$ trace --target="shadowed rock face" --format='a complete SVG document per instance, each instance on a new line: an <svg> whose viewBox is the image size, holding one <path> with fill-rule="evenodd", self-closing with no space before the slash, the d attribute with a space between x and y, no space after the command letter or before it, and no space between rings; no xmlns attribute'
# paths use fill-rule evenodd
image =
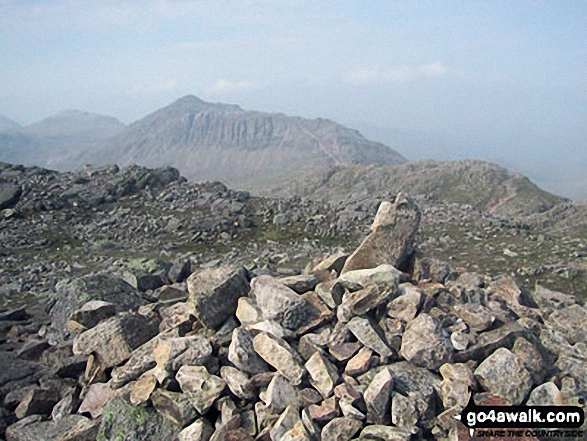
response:
<svg viewBox="0 0 587 441"><path fill-rule="evenodd" d="M259 189L282 180L309 173L321 167L337 164L393 164L406 162L400 154L384 145L367 140L358 132L328 120L318 119L313 120L280 114L246 111L235 105L215 104L205 102L193 96L186 96L132 124L115 137L103 143L100 148L79 158L78 164L89 163L116 163L120 165L137 164L151 166L158 164L175 166L189 179L200 180L221 180L236 188Z"/></svg>

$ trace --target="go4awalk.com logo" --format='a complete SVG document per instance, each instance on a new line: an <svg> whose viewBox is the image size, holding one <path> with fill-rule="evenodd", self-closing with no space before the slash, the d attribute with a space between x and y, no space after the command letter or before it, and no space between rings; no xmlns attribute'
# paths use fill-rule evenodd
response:
<svg viewBox="0 0 587 441"><path fill-rule="evenodd" d="M489 436L494 437L522 437L575 438L582 439L585 435L584 431L580 429L585 421L585 412L580 406L477 406L472 399L457 418L468 428L471 435L475 432L477 437Z"/></svg>

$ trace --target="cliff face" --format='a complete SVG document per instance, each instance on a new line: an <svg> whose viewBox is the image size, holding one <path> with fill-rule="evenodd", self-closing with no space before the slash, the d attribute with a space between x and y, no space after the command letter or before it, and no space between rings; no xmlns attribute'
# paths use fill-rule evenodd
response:
<svg viewBox="0 0 587 441"><path fill-rule="evenodd" d="M78 159L78 163L116 163L120 165L138 164L149 166L171 165L177 167L187 178L197 180L221 180L237 187L249 189L258 189L282 180L335 164L395 164L405 162L405 158L387 146L367 140L358 132L327 120L319 119L312 120L278 114L246 111L235 105L207 103L193 96L187 96L151 114L129 126L117 136L102 143L100 147Z"/></svg>

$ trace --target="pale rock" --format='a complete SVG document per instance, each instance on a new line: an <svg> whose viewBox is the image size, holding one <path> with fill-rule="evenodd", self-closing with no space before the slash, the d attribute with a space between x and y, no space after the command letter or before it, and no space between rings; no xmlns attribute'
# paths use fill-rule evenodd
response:
<svg viewBox="0 0 587 441"><path fill-rule="evenodd" d="M353 335L366 347L384 357L388 357L393 355L392 351L379 335L368 319L358 317L354 317L347 325L348 328Z"/></svg>
<svg viewBox="0 0 587 441"><path fill-rule="evenodd" d="M78 410L78 413L90 413L93 419L100 417L105 406L117 393L106 383L96 383L91 385L90 385L86 392L82 402Z"/></svg>
<svg viewBox="0 0 587 441"><path fill-rule="evenodd" d="M298 353L293 350L285 341L266 333L261 333L253 338L253 348L267 363L273 367L294 385L299 385L302 379L304 372L302 365L302 361Z"/></svg>
<svg viewBox="0 0 587 441"><path fill-rule="evenodd" d="M336 367L320 352L316 351L305 364L305 368L309 373L311 378L310 382L324 398L328 398L332 393L334 388L339 380L339 375Z"/></svg>
<svg viewBox="0 0 587 441"><path fill-rule="evenodd" d="M241 370L250 374L255 374L265 372L269 369L265 362L255 351L253 347L253 338L249 331L240 327L233 330L232 339L229 347L228 356L229 361Z"/></svg>
<svg viewBox="0 0 587 441"><path fill-rule="evenodd" d="M355 356L348 361L344 370L345 374L353 376L361 375L368 371L372 364L373 356L373 351L368 348L362 348Z"/></svg>
<svg viewBox="0 0 587 441"><path fill-rule="evenodd" d="M347 259L342 270L342 274L353 270L369 268L373 268L381 264L389 263L400 270L406 266L413 250L413 244L421 219L421 211L409 197L404 197L400 192L393 203L387 202L381 202L371 228L371 234L366 237L358 248Z"/></svg>
<svg viewBox="0 0 587 441"><path fill-rule="evenodd" d="M221 395L227 384L220 378L210 374L206 368L202 366L181 366L177 373L176 378L183 392L188 395L189 399L200 414L205 414L208 410Z"/></svg>
<svg viewBox="0 0 587 441"><path fill-rule="evenodd" d="M251 290L248 296L255 301L257 306L262 312L264 318L270 320L274 320L284 327L291 330L295 330L306 324L308 317L308 305L306 300L298 294L277 280L269 276L257 276L251 282Z"/></svg>
<svg viewBox="0 0 587 441"><path fill-rule="evenodd" d="M212 346L207 338L200 336L188 336L184 337L172 337L159 339L154 350L154 358L156 362L156 366L153 373L161 384L165 379L173 376L182 366L186 365L193 366L205 364L210 358L212 354Z"/></svg>
<svg viewBox="0 0 587 441"><path fill-rule="evenodd" d="M257 308L254 301L248 297L239 297L237 304L237 308L235 314L239 321L243 326L256 323L263 320L263 315L261 310Z"/></svg>
<svg viewBox="0 0 587 441"><path fill-rule="evenodd" d="M440 393L445 409L455 407L462 409L467 405L471 396L471 391L474 384L474 378L473 373L468 365L464 364L450 364L449 363L441 365L439 372L443 378Z"/></svg>
<svg viewBox="0 0 587 441"><path fill-rule="evenodd" d="M159 321L155 316L147 317L137 314L124 313L101 322L97 325L76 337L73 346L73 353L87 355L94 353L101 366L105 368L118 365L129 358L133 350L145 343L155 336L158 332Z"/></svg>
<svg viewBox="0 0 587 441"><path fill-rule="evenodd" d="M290 430L283 434L279 441L312 441L302 421L300 419Z"/></svg>
<svg viewBox="0 0 587 441"><path fill-rule="evenodd" d="M361 421L351 418L344 417L334 419L324 426L322 433L322 439L332 441L350 441L362 427L363 425Z"/></svg>
<svg viewBox="0 0 587 441"><path fill-rule="evenodd" d="M406 283L402 283L399 287L396 297L388 304L387 311L388 315L393 318L404 320L405 322L409 322L416 317L420 305L422 300L422 294L420 290L413 285Z"/></svg>
<svg viewBox="0 0 587 441"><path fill-rule="evenodd" d="M411 429L403 427L397 427L378 425L369 425L361 431L359 439L364 440L391 441L410 441L417 430L414 428Z"/></svg>
<svg viewBox="0 0 587 441"><path fill-rule="evenodd" d="M393 266L388 264L381 264L375 267L364 269L358 269L345 272L338 278L338 282L348 290L355 291L365 287L368 285L373 284L384 287L397 287L398 283L404 280L407 276Z"/></svg>
<svg viewBox="0 0 587 441"><path fill-rule="evenodd" d="M204 418L200 418L190 425L185 428L179 433L178 437L178 441L209 441L211 437L214 432L213 426Z"/></svg>
<svg viewBox="0 0 587 441"><path fill-rule="evenodd" d="M297 405L299 401L297 391L287 379L280 375L275 375L267 387L267 389L259 394L259 398L264 402L266 406L270 408L277 413L282 412L290 405Z"/></svg>
<svg viewBox="0 0 587 441"><path fill-rule="evenodd" d="M300 415L298 407L293 405L289 405L282 413L271 429L270 434L272 440L281 440L285 433L289 431L299 422L301 422Z"/></svg>
<svg viewBox="0 0 587 441"><path fill-rule="evenodd" d="M344 286L336 280L332 280L318 284L315 289L315 292L330 309L334 309L341 304L343 296L345 292Z"/></svg>
<svg viewBox="0 0 587 441"><path fill-rule="evenodd" d="M526 404L526 405L531 406L560 406L564 405L564 399L562 394L558 387L552 382L547 382L542 384L537 387L531 392Z"/></svg>
<svg viewBox="0 0 587 441"><path fill-rule="evenodd" d="M151 395L155 389L157 384L157 380L155 376L148 374L143 374L133 385L131 391L130 398L130 402L135 406L139 406L144 404L150 399Z"/></svg>
<svg viewBox="0 0 587 441"><path fill-rule="evenodd" d="M340 415L340 410L337 401L336 397L332 397L322 401L320 404L312 405L309 406L308 409L309 414L312 420L320 422L327 422Z"/></svg>
<svg viewBox="0 0 587 441"><path fill-rule="evenodd" d="M477 380L486 391L503 397L515 405L519 405L525 398L529 392L532 385L532 380L530 375L519 358L506 348L499 348L479 365L474 373Z"/></svg>
<svg viewBox="0 0 587 441"><path fill-rule="evenodd" d="M233 367L229 366L223 366L220 370L220 376L226 383L231 392L240 399L250 400L255 397L254 391L251 385L248 375Z"/></svg>
<svg viewBox="0 0 587 441"><path fill-rule="evenodd" d="M435 370L443 364L452 360L454 348L446 332L442 327L439 321L428 314L422 313L407 325L403 335L400 354L408 361L414 364L428 369Z"/></svg>
<svg viewBox="0 0 587 441"><path fill-rule="evenodd" d="M22 419L28 416L36 414L45 415L49 415L54 407L60 399L58 391L36 388L34 388L27 391L22 399L14 411L15 414L18 419Z"/></svg>

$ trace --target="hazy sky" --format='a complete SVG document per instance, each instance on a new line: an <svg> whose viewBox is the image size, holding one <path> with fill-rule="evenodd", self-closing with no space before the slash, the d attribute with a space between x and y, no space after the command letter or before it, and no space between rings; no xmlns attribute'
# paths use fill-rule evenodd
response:
<svg viewBox="0 0 587 441"><path fill-rule="evenodd" d="M444 159L470 157L493 160L524 173L549 190L587 200L587 1L467 1L233 0L169 1L129 0L0 0L0 113L25 125L64 109L75 108L115 116L127 124L187 93L204 99L239 104L242 108L328 118L359 128L367 136L393 145L408 158L436 157Z"/></svg>

